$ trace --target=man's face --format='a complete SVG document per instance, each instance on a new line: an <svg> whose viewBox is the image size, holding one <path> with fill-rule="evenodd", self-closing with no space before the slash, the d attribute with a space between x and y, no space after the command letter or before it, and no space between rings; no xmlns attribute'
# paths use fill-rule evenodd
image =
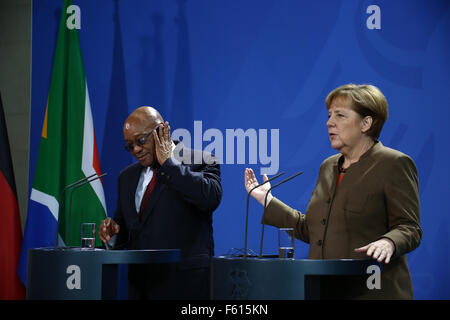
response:
<svg viewBox="0 0 450 320"><path fill-rule="evenodd" d="M158 123L156 122L147 123L147 125L143 124L146 123L133 118L126 121L124 125L123 130L125 142L130 148L130 153L139 161L141 165L146 167L149 166L153 167L156 163L155 141L152 133L147 136L154 128L158 126Z"/></svg>

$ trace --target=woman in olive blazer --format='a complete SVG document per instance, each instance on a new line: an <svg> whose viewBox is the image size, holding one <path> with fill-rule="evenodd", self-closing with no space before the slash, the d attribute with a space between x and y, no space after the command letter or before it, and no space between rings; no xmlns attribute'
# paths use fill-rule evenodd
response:
<svg viewBox="0 0 450 320"><path fill-rule="evenodd" d="M340 298L350 298L413 299L413 291L411 279L405 254L413 250L419 245L422 234L419 215L420 211L417 169L412 159L401 152L385 147L377 140L388 113L386 100L381 92L374 86L353 84L340 87L331 92L327 98L326 103L329 113L327 124L332 147L340 152L324 161L321 165L317 182L305 214L300 213L269 194L263 223L279 227L293 227L296 231L296 237L310 245L309 259L361 259L369 256L384 264L382 268L380 289L369 290L365 283L350 282L345 278L337 278L328 284L334 287ZM245 176L247 192L258 184L252 169L246 169ZM268 183L253 192L252 196L263 205L266 192L270 187Z"/></svg>

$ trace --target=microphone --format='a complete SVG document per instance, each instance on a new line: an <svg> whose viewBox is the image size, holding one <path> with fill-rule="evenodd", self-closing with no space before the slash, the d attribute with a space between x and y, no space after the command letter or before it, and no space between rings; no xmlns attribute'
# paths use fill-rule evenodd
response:
<svg viewBox="0 0 450 320"><path fill-rule="evenodd" d="M248 225L248 219L249 199L252 192L259 187L279 177L285 173L283 172L280 173L274 176L260 184L256 186L249 191L247 196L246 209L246 214L245 231L244 250L244 258L248 257L247 256L247 245Z"/></svg>
<svg viewBox="0 0 450 320"><path fill-rule="evenodd" d="M294 178L303 173L303 171L301 171L299 172L271 187L266 193L264 201L264 207L263 216L264 216L266 208L267 198L268 194L270 193L272 189L277 187L282 184ZM263 257L262 256L263 241L264 233L264 224L262 224L262 228L260 245L260 249L259 258Z"/></svg>
<svg viewBox="0 0 450 320"><path fill-rule="evenodd" d="M86 177L85 177L77 181L66 186L60 191L58 204L59 204L58 214L57 225L56 234L55 245L55 249L58 245L58 241L59 239L58 234L59 236L60 217L60 210L62 206L62 197L66 190L75 186L78 184L82 183L87 180L97 175L96 173L95 173L90 176Z"/></svg>
<svg viewBox="0 0 450 320"><path fill-rule="evenodd" d="M71 214L72 196L74 191L78 188L91 182L101 178L107 175L107 173L103 173L103 174L99 176L95 174L96 175L94 178L87 180L84 181L74 186L70 194L69 208L67 225L66 240L66 244L69 238L70 241L70 232Z"/></svg>

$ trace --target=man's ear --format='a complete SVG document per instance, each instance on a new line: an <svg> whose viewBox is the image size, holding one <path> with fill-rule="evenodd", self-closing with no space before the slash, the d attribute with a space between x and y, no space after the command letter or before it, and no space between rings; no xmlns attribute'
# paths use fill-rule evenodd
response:
<svg viewBox="0 0 450 320"><path fill-rule="evenodd" d="M373 122L373 118L370 116L365 116L361 121L361 130L364 134L365 133L371 129Z"/></svg>

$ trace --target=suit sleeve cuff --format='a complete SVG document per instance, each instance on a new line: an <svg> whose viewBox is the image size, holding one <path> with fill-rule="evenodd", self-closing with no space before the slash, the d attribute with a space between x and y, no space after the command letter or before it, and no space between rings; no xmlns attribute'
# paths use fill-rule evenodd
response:
<svg viewBox="0 0 450 320"><path fill-rule="evenodd" d="M392 256L392 258L396 258L400 256L401 250L398 250L398 244L402 242L401 241L398 234L395 234L398 232L395 230L393 230L389 232L378 238L377 240L380 240L384 238L391 240L394 246L394 252Z"/></svg>
<svg viewBox="0 0 450 320"><path fill-rule="evenodd" d="M299 215L297 211L289 207L281 201L275 197L274 197L267 206L263 215L261 223L274 226L279 228L283 228L288 227L296 228L299 217Z"/></svg>

